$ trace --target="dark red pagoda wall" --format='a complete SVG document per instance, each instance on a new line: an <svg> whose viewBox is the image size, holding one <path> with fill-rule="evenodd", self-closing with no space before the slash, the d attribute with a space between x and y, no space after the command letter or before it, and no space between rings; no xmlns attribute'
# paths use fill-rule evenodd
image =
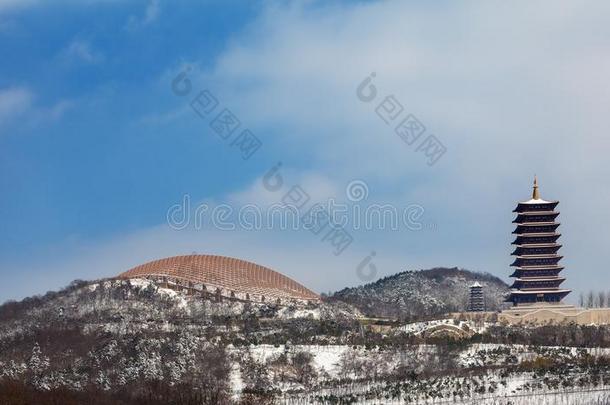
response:
<svg viewBox="0 0 610 405"><path fill-rule="evenodd" d="M558 213L552 213L554 214L540 215L521 215L523 214L518 215L516 219L512 222L517 223L524 223L547 222L553 222L555 218L560 214Z"/></svg>
<svg viewBox="0 0 610 405"><path fill-rule="evenodd" d="M558 288L563 281L563 278L558 280L548 281L541 282L543 281L516 281L510 288L525 289L529 288L532 289L534 288L539 289Z"/></svg>
<svg viewBox="0 0 610 405"><path fill-rule="evenodd" d="M528 255L542 255L555 254L559 250L561 246L557 245L558 246L542 247L526 247L522 246L515 249L512 254L513 255L523 256Z"/></svg>
<svg viewBox="0 0 610 405"><path fill-rule="evenodd" d="M518 269L513 272L510 277L517 277L521 278L532 277L549 277L556 276L560 273L562 269L561 268L557 269L552 269L530 270L524 270Z"/></svg>
<svg viewBox="0 0 610 405"><path fill-rule="evenodd" d="M559 226L559 224L553 224L549 225L540 225L528 226L518 225L513 234L522 234L545 233L553 233Z"/></svg>
<svg viewBox="0 0 610 405"><path fill-rule="evenodd" d="M554 203L540 204L519 204L516 209L512 212L527 212L548 211L553 211L554 209L558 204L558 202L552 202Z"/></svg>
<svg viewBox="0 0 610 405"><path fill-rule="evenodd" d="M556 235L542 236L526 236L522 235L518 236L512 244L515 245L537 244L550 243L554 243L558 240L561 235L557 234Z"/></svg>
<svg viewBox="0 0 610 405"><path fill-rule="evenodd" d="M512 266L524 267L531 266L552 266L557 265L561 258L560 256L555 258L519 258L514 261L511 265Z"/></svg>
<svg viewBox="0 0 610 405"><path fill-rule="evenodd" d="M527 294L514 294L509 297L509 301L515 304L523 304L546 303L556 303L561 301L568 293L568 292L559 293L555 292L544 292L540 298L537 293Z"/></svg>

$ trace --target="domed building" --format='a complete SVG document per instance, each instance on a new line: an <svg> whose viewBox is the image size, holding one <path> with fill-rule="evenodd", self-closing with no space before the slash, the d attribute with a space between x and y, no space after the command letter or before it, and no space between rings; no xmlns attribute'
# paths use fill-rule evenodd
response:
<svg viewBox="0 0 610 405"><path fill-rule="evenodd" d="M218 299L227 298L256 302L266 302L282 304L316 302L320 300L319 295L293 280L273 270L257 264L234 258L210 255L189 255L165 258L137 266L119 275L118 278L128 279L141 278L150 279L162 286L183 291L190 294L197 294L205 296L214 296Z"/></svg>

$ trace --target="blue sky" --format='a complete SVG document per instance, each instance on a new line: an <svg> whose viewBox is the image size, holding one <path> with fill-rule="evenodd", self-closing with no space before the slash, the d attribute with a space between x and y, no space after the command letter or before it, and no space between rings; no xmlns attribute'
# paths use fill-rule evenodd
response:
<svg viewBox="0 0 610 405"><path fill-rule="evenodd" d="M237 256L274 268L321 292L361 283L355 268L374 250L378 277L409 269L454 266L489 272L508 280L512 213L516 201L530 198L532 175L538 174L543 198L560 200L566 286L575 290L610 289L603 251L610 240L609 187L607 111L610 103L610 30L606 23L610 8L605 2L484 2L423 4L412 2L256 2L72 1L0 0L0 192L0 271L6 281L0 287L0 302L56 289L73 280L112 276L146 260L194 252ZM424 229L353 231L354 242L341 256L333 255L331 249L306 231L221 231L215 228L174 230L165 223L168 209L188 194L194 203L267 206L281 198L261 188L261 177L280 160L287 187L298 183L316 200L345 200L345 186L354 180L365 181L370 192L365 203L422 206ZM356 87L373 71L380 96L392 95L447 147L447 153L432 167L414 147L405 144L375 113L376 103L365 104L356 97ZM188 107L193 95L206 88L263 142L260 150L247 161ZM184 98L172 93L172 79L187 68L194 92Z"/></svg>

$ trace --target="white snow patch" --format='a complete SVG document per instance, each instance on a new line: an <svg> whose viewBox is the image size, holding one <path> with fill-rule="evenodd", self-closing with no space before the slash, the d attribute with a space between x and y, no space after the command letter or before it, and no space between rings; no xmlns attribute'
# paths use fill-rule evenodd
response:
<svg viewBox="0 0 610 405"><path fill-rule="evenodd" d="M135 287L142 289L148 288L152 283L152 281L144 279L139 279L135 278L133 279L129 279L130 284Z"/></svg>
<svg viewBox="0 0 610 405"><path fill-rule="evenodd" d="M308 309L288 307L282 307L278 312L278 318L282 319L305 318L320 319L321 315L319 308L312 309Z"/></svg>

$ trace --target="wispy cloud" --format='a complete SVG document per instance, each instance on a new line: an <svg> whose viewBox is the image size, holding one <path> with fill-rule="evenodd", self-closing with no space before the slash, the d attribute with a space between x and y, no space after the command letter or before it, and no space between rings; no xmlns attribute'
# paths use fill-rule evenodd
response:
<svg viewBox="0 0 610 405"><path fill-rule="evenodd" d="M243 237L233 233L190 235L187 231L168 243L163 232L132 240L116 239L130 249L100 247L100 254L83 255L78 265L65 265L78 277L79 268L92 269L92 263L103 262L88 274L114 274L128 266L151 258L198 250L250 258L288 273L303 271L302 281L321 291L314 279L347 274L370 249L377 250L379 260L397 258L385 273L405 268L457 265L507 276L513 200L528 197L530 177L536 172L541 178L543 197L561 199L567 265L570 287L583 288L592 279L610 282L610 276L593 274L605 265L599 254L610 241L603 232L592 236L587 226L610 227L610 217L601 215L610 201L610 190L601 186L610 175L606 157L610 144L610 125L606 117L610 101L608 4L600 1L584 4L561 0L557 2L522 3L518 7L500 2L471 2L458 5L420 4L396 1L366 2L266 2L263 12L240 33L223 26L221 53L193 55L198 47L181 43L175 65L182 56L203 70L191 72L194 90L211 88L265 144L265 167L255 162L236 177L223 174L231 163L208 175L232 190L233 194L205 196L267 205L277 199L258 186L265 168L281 160L288 185L301 184L313 197L343 194L345 184L354 179L364 179L370 186L370 199L401 205L418 202L437 223L439 231L414 235L370 233L370 241L362 244L349 265L329 261L329 252L315 243L307 254L301 253L302 241L287 236L267 237L252 233ZM430 169L375 113L376 104L387 95L393 95L448 147L449 152L437 165ZM160 18L162 3L152 0L130 18L121 13L117 21L132 30L148 27ZM95 44L109 57L111 49L80 39L64 47L71 60L85 65L102 57L91 44ZM30 109L42 111L37 101L16 92L0 109L0 117L20 117ZM174 124L190 112L185 97L165 114L145 116L139 123L156 126ZM356 97L356 86L374 71L378 100L367 105ZM59 117L71 105L58 103L46 112ZM168 98L157 104L150 98L150 111L160 111L168 107ZM149 60L156 74L172 60ZM245 189L233 188L236 179L250 181ZM138 86L140 101L149 94L145 84ZM168 95L172 76L163 80ZM333 289L350 283L334 280ZM306 259L317 255L321 258L310 265ZM280 254L286 263L273 263ZM61 272L60 262L52 268Z"/></svg>
<svg viewBox="0 0 610 405"><path fill-rule="evenodd" d="M108 3L119 2L122 0L58 0L51 2L47 2L40 0L0 0L0 14L7 12L11 12L23 10L37 6L58 6L69 5L86 6L97 3Z"/></svg>
<svg viewBox="0 0 610 405"><path fill-rule="evenodd" d="M336 176L376 178L388 184L402 180L407 173L413 178L408 189L437 205L449 195L478 194L488 178L509 185L528 179L535 171L547 178L573 178L578 171L581 179L587 179L592 169L610 174L610 166L600 167L610 143L608 138L599 135L610 132L603 110L610 105L610 81L607 75L609 41L601 40L598 30L610 33L604 21L610 10L606 3L597 3L595 9L561 1L571 11L532 4L516 7L473 3L460 7L416 7L407 3L390 1L337 7L295 5L269 8L246 32L236 38L217 61L214 68L203 73L201 83L213 83L218 93L238 106L242 119L260 128L273 128L278 142L292 142L284 154L308 155L320 170L331 172ZM394 95L453 151L431 170L401 142L391 126L383 123L373 109L386 95ZM365 105L355 97L356 86L371 72L376 72L376 86L380 94L374 105ZM468 199L454 198L452 204L468 210ZM505 188L492 195L497 198L510 197ZM518 30L507 29L515 21L521 22ZM528 164L515 165L510 156ZM583 187L584 180L566 190ZM556 163L573 162L578 155L579 165ZM478 175L484 166L488 176Z"/></svg>
<svg viewBox="0 0 610 405"><path fill-rule="evenodd" d="M75 103L71 100L60 100L48 107L39 108L37 113L40 120L50 121L52 122L60 120L64 115L68 111L73 108Z"/></svg>
<svg viewBox="0 0 610 405"><path fill-rule="evenodd" d="M241 258L273 268L319 292L325 292L362 283L356 272L356 267L367 253L350 250L338 257L333 255L320 242L307 233L263 231L224 231L213 229L206 229L198 231L175 231L164 225L121 235L109 240L84 240L78 239L62 243L53 248L66 253L61 255L40 253L36 256L16 262L0 262L1 268L15 270L6 272L7 282L0 285L0 303L8 299L18 299L35 294L42 294L51 289L57 289L76 279L94 279L104 277L112 277L134 266L160 258L185 254L215 254ZM379 276L393 274L403 269L404 264L397 256L379 255L375 263L379 267Z"/></svg>
<svg viewBox="0 0 610 405"><path fill-rule="evenodd" d="M38 0L0 0L0 14L4 12L17 10L19 9L26 8L35 4L39 2Z"/></svg>
<svg viewBox="0 0 610 405"><path fill-rule="evenodd" d="M547 3L528 3L515 8L498 2L476 2L454 7L387 1L326 6L317 2L270 6L243 34L235 36L213 67L201 73L200 86L209 85L239 112L241 120L266 131L268 144L291 145L282 150L280 159L288 162L294 157L342 182L354 177L370 180L375 193L384 189L390 200L417 201L445 222L444 231L429 243L454 249L455 264L476 268L482 263L501 277L507 274L503 245L495 244L496 254L487 254L478 247L494 241L505 244L510 232L509 219L498 214L481 222L481 205L500 208L509 216L515 199L527 197L529 183L534 172L543 178L546 196L561 199L566 231L566 246L581 246L566 258L567 267L576 262L581 268L603 268L603 259L597 258L594 250L610 243L610 239L599 234L584 247L579 240L587 234L584 223L610 227L610 219L598 215L610 201L610 191L596 186L610 175L610 165L606 165L610 126L605 113L610 105L610 80L607 74L610 31L607 24L610 3L582 4L562 1L549 8ZM374 112L379 101L392 94L446 144L450 152L432 169L414 154ZM356 98L356 86L373 71L379 99L368 106ZM581 199L586 190L595 190L596 198ZM435 248L425 247L433 261Z"/></svg>
<svg viewBox="0 0 610 405"><path fill-rule="evenodd" d="M134 30L148 25L156 21L160 14L161 9L159 0L149 0L147 5L142 16L141 17L135 16L130 16L126 25L126 29L130 30Z"/></svg>
<svg viewBox="0 0 610 405"><path fill-rule="evenodd" d="M31 91L25 88L13 87L12 88L0 89L0 126L19 117L31 108L34 96Z"/></svg>
<svg viewBox="0 0 610 405"><path fill-rule="evenodd" d="M69 100L59 100L47 105L40 105L36 100L35 93L29 89L24 87L14 87L12 88L0 89L0 129L10 124L14 124L20 120L24 120L22 127L35 126L51 122L55 122L62 118L65 113L75 104Z"/></svg>
<svg viewBox="0 0 610 405"><path fill-rule="evenodd" d="M82 63L87 64L93 64L98 63L104 60L104 55L99 51L95 50L89 42L81 39L75 39L61 52L61 56L66 62L80 64Z"/></svg>

